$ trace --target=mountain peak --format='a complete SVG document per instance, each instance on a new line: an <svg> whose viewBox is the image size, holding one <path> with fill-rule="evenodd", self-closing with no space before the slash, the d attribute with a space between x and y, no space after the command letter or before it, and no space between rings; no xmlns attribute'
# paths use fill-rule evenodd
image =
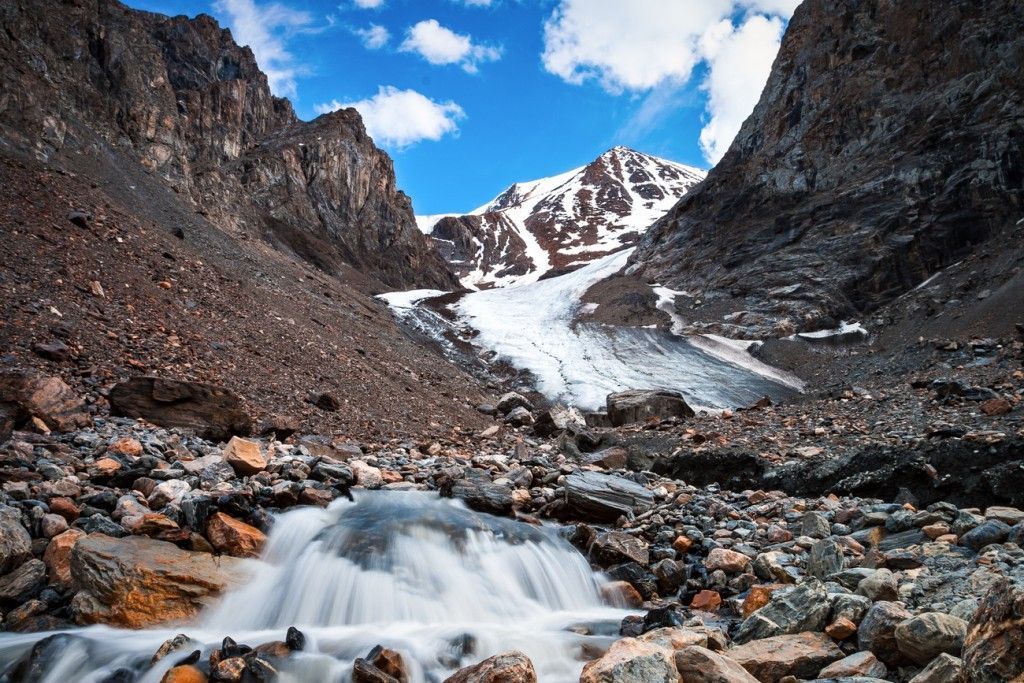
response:
<svg viewBox="0 0 1024 683"><path fill-rule="evenodd" d="M551 271L570 270L634 244L642 233L706 175L702 170L655 157L620 145L607 150L588 164L557 175L530 181L515 182L491 201L464 216L450 215L418 218L421 229L432 235L466 287L487 288L535 281Z"/></svg>

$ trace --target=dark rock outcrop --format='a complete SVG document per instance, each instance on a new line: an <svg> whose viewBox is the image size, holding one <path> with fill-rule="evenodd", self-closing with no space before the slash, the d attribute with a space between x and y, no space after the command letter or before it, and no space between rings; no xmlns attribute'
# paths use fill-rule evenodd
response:
<svg viewBox="0 0 1024 683"><path fill-rule="evenodd" d="M619 426L644 421L650 418L663 419L673 417L691 417L696 414L679 392L660 390L628 390L609 394L606 399L607 413L612 425Z"/></svg>
<svg viewBox="0 0 1024 683"><path fill-rule="evenodd" d="M392 160L374 145L355 110L338 111L309 122L299 121L288 101L273 95L249 48L237 46L230 33L207 15L169 17L130 9L115 0L83 3L44 0L28 3L6 3L0 11L0 25L10 39L0 42L0 141L47 160L60 150L90 145L96 137L136 158L196 204L197 210L230 235L262 239L333 274L347 263L393 287L454 286L455 280L429 240L417 230L408 197L396 189Z"/></svg>
<svg viewBox="0 0 1024 683"><path fill-rule="evenodd" d="M115 385L110 394L111 414L144 419L163 426L189 428L205 438L225 440L234 435L247 435L251 433L252 423L240 398L228 389L212 385L150 377L138 377Z"/></svg>
<svg viewBox="0 0 1024 683"><path fill-rule="evenodd" d="M760 334L827 325L827 321L871 311L960 259L982 241L1009 232L1024 213L1024 7L1016 1L913 3L872 0L806 0L794 14L760 101L725 155L703 184L685 197L643 237L626 272L679 289L700 293L705 307L686 316L730 333L729 313L758 318Z"/></svg>

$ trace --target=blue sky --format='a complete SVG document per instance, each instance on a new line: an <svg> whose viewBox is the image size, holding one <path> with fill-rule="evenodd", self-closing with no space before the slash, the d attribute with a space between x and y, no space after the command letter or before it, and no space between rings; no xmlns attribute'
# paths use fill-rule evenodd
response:
<svg viewBox="0 0 1024 683"><path fill-rule="evenodd" d="M487 201L514 181L548 176L585 163L617 144L707 169L720 158L762 89L786 22L799 0L127 0L130 6L167 14L210 14L231 29L237 42L251 46L275 93L291 99L300 118L310 119L336 106L357 106L376 141L394 157L399 186L412 197L416 213L465 212Z"/></svg>

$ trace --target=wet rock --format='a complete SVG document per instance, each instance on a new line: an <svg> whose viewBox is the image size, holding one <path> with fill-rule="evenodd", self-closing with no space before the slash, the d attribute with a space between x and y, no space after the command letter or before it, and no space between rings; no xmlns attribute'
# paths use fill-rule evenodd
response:
<svg viewBox="0 0 1024 683"><path fill-rule="evenodd" d="M756 639L793 634L805 631L821 631L828 622L831 607L824 585L815 580L808 580L794 588L772 592L769 603L749 616L740 626L733 639L737 643L746 643Z"/></svg>
<svg viewBox="0 0 1024 683"><path fill-rule="evenodd" d="M695 413L678 392L655 390L630 390L609 394L606 399L607 413L612 426L618 426L645 421L650 418L665 419L673 417L693 417Z"/></svg>
<svg viewBox="0 0 1024 683"><path fill-rule="evenodd" d="M21 564L31 557L32 553L31 548L32 539L28 532L22 525L20 512L14 508L4 505L0 505L0 575L5 574Z"/></svg>
<svg viewBox="0 0 1024 683"><path fill-rule="evenodd" d="M139 418L167 427L179 427L193 430L202 437L214 440L225 440L235 435L246 436L251 432L252 422L240 398L228 389L213 385L149 377L137 377L113 386L109 396L111 415Z"/></svg>
<svg viewBox="0 0 1024 683"><path fill-rule="evenodd" d="M795 676L801 678L814 678L823 667L843 658L843 652L825 634L804 632L797 634L779 636L758 640L731 648L725 654L738 663L759 681L775 682L787 676Z"/></svg>
<svg viewBox="0 0 1024 683"><path fill-rule="evenodd" d="M977 551L989 545L1004 542L1010 533L1010 526L997 519L990 519L960 536L959 544Z"/></svg>
<svg viewBox="0 0 1024 683"><path fill-rule="evenodd" d="M223 451L223 458L234 470L239 476L247 476L256 474L266 469L268 462L259 443L235 436L229 440Z"/></svg>
<svg viewBox="0 0 1024 683"><path fill-rule="evenodd" d="M142 628L170 621L182 621L191 617L208 604L226 588L244 579L245 574L239 560L182 550L172 544L143 537L113 538L99 534L92 534L76 542L71 554L71 573L78 591L72 602L72 611L78 623L101 623L132 628Z"/></svg>
<svg viewBox="0 0 1024 683"><path fill-rule="evenodd" d="M969 623L964 643L962 658L965 678L972 683L999 683L1014 679L1024 671L1024 588L1013 585L1008 578L1001 578L992 585Z"/></svg>
<svg viewBox="0 0 1024 683"><path fill-rule="evenodd" d="M882 679L888 674L888 668L870 652L859 652L834 662L827 666L818 673L817 678L824 679L837 679L861 677L865 677Z"/></svg>
<svg viewBox="0 0 1024 683"><path fill-rule="evenodd" d="M636 609L640 607L644 599L633 585L626 581L611 581L601 586L601 592L602 598L608 605L629 609Z"/></svg>
<svg viewBox="0 0 1024 683"><path fill-rule="evenodd" d="M512 489L508 486L492 482L487 474L479 470L472 469L467 471L464 477L444 482L441 487L442 496L462 499L470 508L478 511L501 515L508 515L512 510L514 502Z"/></svg>
<svg viewBox="0 0 1024 683"><path fill-rule="evenodd" d="M63 432L91 425L92 421L84 401L75 394L71 388L58 377L48 377L37 372L29 370L0 370L0 404L7 404L18 407L17 413L24 418L37 418L49 429ZM17 419L15 426L21 421Z"/></svg>
<svg viewBox="0 0 1024 683"><path fill-rule="evenodd" d="M52 662L72 649L81 647L81 638L68 634L56 634L41 639L32 646L11 668L4 671L7 676L6 680L19 683L43 683L48 680L48 668Z"/></svg>
<svg viewBox="0 0 1024 683"><path fill-rule="evenodd" d="M580 677L580 683L678 683L679 679L675 666L673 653L668 649L632 638L625 638L615 642L603 656L586 664Z"/></svg>
<svg viewBox="0 0 1024 683"><path fill-rule="evenodd" d="M862 650L869 650L888 666L897 666L902 664L907 660L897 645L896 634L896 627L913 616L908 611L894 602L880 601L871 606L858 628L858 647Z"/></svg>
<svg viewBox="0 0 1024 683"><path fill-rule="evenodd" d="M226 683L238 683L242 681L247 669L246 662L242 657L229 657L219 661L211 667L211 674L214 680Z"/></svg>
<svg viewBox="0 0 1024 683"><path fill-rule="evenodd" d="M490 657L475 665L464 668L447 678L444 683L537 683L537 675L530 659L524 653L513 651Z"/></svg>
<svg viewBox="0 0 1024 683"><path fill-rule="evenodd" d="M683 683L754 683L758 680L751 675L738 663L732 659L700 646L690 646L677 651L674 658L677 670L681 677Z"/></svg>
<svg viewBox="0 0 1024 683"><path fill-rule="evenodd" d="M958 656L962 650L968 624L963 620L951 615L935 612L918 615L901 623L895 628L895 635L898 648L907 658L919 665L925 665L940 654L945 653Z"/></svg>
<svg viewBox="0 0 1024 683"><path fill-rule="evenodd" d="M624 478L593 472L580 472L567 476L565 480L565 501L569 509L581 518L596 521L613 521L621 516L631 517L648 509L653 505L654 499L653 494L642 486Z"/></svg>
<svg viewBox="0 0 1024 683"><path fill-rule="evenodd" d="M956 657L948 654L942 654L937 657L919 673L911 679L908 683L943 683L958 682L963 680L963 661Z"/></svg>
<svg viewBox="0 0 1024 683"><path fill-rule="evenodd" d="M220 552L236 557L259 557L267 537L258 529L221 512L217 512L211 516L207 525L206 535L213 547Z"/></svg>

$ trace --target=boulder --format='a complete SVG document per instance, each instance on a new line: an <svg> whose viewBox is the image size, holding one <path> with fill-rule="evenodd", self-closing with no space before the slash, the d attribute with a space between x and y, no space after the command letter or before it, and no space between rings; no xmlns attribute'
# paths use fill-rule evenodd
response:
<svg viewBox="0 0 1024 683"><path fill-rule="evenodd" d="M513 409L502 418L502 421L508 424L519 427L532 425L534 422L533 414L527 409L522 407L517 407Z"/></svg>
<svg viewBox="0 0 1024 683"><path fill-rule="evenodd" d="M267 468L268 461L259 443L236 436L233 436L228 442L223 451L223 458L234 470L240 476L254 475Z"/></svg>
<svg viewBox="0 0 1024 683"><path fill-rule="evenodd" d="M446 679L443 683L537 683L537 674L530 659L523 652L513 651L490 657L477 664L462 669Z"/></svg>
<svg viewBox="0 0 1024 683"><path fill-rule="evenodd" d="M757 679L750 674L736 661L706 648L698 646L690 646L675 652L675 662L677 670L682 679L683 683L756 683Z"/></svg>
<svg viewBox="0 0 1024 683"><path fill-rule="evenodd" d="M32 538L22 524L20 512L15 508L5 505L0 505L0 575L5 574L22 564L32 556Z"/></svg>
<svg viewBox="0 0 1024 683"><path fill-rule="evenodd" d="M170 543L137 536L118 539L100 534L91 534L76 543L71 553L71 576L78 592L70 605L76 621L83 624L100 623L135 629L191 618L227 588L243 580L246 575L240 560L228 557L215 557L207 553L185 551Z"/></svg>
<svg viewBox="0 0 1024 683"><path fill-rule="evenodd" d="M988 590L968 625L962 656L965 679L973 683L998 683L1013 680L1024 671L1024 588L1015 585L1007 578L1000 578Z"/></svg>
<svg viewBox="0 0 1024 683"><path fill-rule="evenodd" d="M207 526L206 535L213 547L220 552L236 557L259 557L266 539L265 535L258 529L252 526L221 512L217 512L210 517Z"/></svg>
<svg viewBox="0 0 1024 683"><path fill-rule="evenodd" d="M724 548L714 548L708 554L704 562L705 567L710 571L721 570L727 573L742 573L752 562L751 558L742 553Z"/></svg>
<svg viewBox="0 0 1024 683"><path fill-rule="evenodd" d="M1007 538L1010 532L1010 526L999 519L991 519L961 535L959 541L960 545L979 551L986 546L993 544L1003 543Z"/></svg>
<svg viewBox="0 0 1024 683"><path fill-rule="evenodd" d="M806 631L820 631L827 625L831 610L831 606L826 589L822 583L816 580L811 579L793 588L777 590L772 593L768 604L754 612L742 622L734 637L734 642L742 644L757 639L800 633Z"/></svg>
<svg viewBox="0 0 1024 683"><path fill-rule="evenodd" d="M494 483L486 472L476 469L470 469L465 472L465 476L453 479L447 479L441 482L440 491L446 497L458 498L462 500L471 508L478 511L499 515L506 515L510 513L513 507L514 501L511 488L504 484Z"/></svg>
<svg viewBox="0 0 1024 683"><path fill-rule="evenodd" d="M679 683L680 679L675 666L674 655L671 650L633 638L625 638L615 642L603 656L586 664L579 678L579 683Z"/></svg>
<svg viewBox="0 0 1024 683"><path fill-rule="evenodd" d="M895 632L898 625L912 617L911 613L895 602L881 601L873 604L858 627L858 645L860 650L868 650L875 654L880 660L889 666L898 666L904 663L906 659L897 644Z"/></svg>
<svg viewBox="0 0 1024 683"><path fill-rule="evenodd" d="M772 683L788 676L808 679L814 678L822 668L843 658L843 653L830 638L821 633L806 632L797 634L778 636L758 640L730 648L725 654L737 662L748 672L760 681Z"/></svg>
<svg viewBox="0 0 1024 683"><path fill-rule="evenodd" d="M519 393L513 392L508 392L500 397L495 407L498 415L506 415L518 408L522 408L528 411L532 411L533 407L532 403Z"/></svg>
<svg viewBox="0 0 1024 683"><path fill-rule="evenodd" d="M584 431L587 426L583 415L576 407L570 407L560 404L556 404L547 409L540 412L535 421L533 428L534 433L543 437L549 437L562 432L574 434Z"/></svg>
<svg viewBox="0 0 1024 683"><path fill-rule="evenodd" d="M649 563L649 551L646 543L634 535L619 531L610 531L599 535L590 549L590 553L595 562L602 566L607 566L630 561L645 565Z"/></svg>
<svg viewBox="0 0 1024 683"><path fill-rule="evenodd" d="M70 562L71 554L74 547L80 539L86 536L85 532L78 529L72 528L53 538L47 546L43 556L43 560L47 568L50 583L65 587L70 586L72 581Z"/></svg>
<svg viewBox="0 0 1024 683"><path fill-rule="evenodd" d="M816 542L811 546L807 566L807 573L820 580L824 580L829 576L843 570L844 566L843 550L833 538L825 538Z"/></svg>
<svg viewBox="0 0 1024 683"><path fill-rule="evenodd" d="M578 472L565 477L565 501L570 511L580 518L595 521L613 521L622 516L630 517L647 510L653 505L654 499L653 494L642 486L625 478L594 472Z"/></svg>
<svg viewBox="0 0 1024 683"><path fill-rule="evenodd" d="M407 683L409 679L408 669L402 656L399 652L377 645L371 649L365 658L358 658L353 662L352 683Z"/></svg>
<svg viewBox="0 0 1024 683"><path fill-rule="evenodd" d="M0 603L10 605L23 603L38 594L46 582L46 565L39 559L30 559L6 575L0 578Z"/></svg>
<svg viewBox="0 0 1024 683"><path fill-rule="evenodd" d="M579 457L582 465L591 465L613 470L618 469L626 469L628 462L628 451L624 448L615 446L592 453L583 454Z"/></svg>
<svg viewBox="0 0 1024 683"><path fill-rule="evenodd" d="M895 630L896 643L900 651L909 659L915 663L922 666L927 664L940 654L945 653L958 656L962 651L968 623L957 617L942 613L933 612L918 615L899 624Z"/></svg>
<svg viewBox="0 0 1024 683"><path fill-rule="evenodd" d="M911 679L908 683L941 683L958 682L963 680L963 663L961 659L945 653L938 656L919 673Z"/></svg>
<svg viewBox="0 0 1024 683"><path fill-rule="evenodd" d="M674 417L691 417L696 414L679 392L656 390L629 390L610 394L606 397L607 414L612 426L618 426L645 421L650 418L664 419Z"/></svg>
<svg viewBox="0 0 1024 683"><path fill-rule="evenodd" d="M144 419L155 424L167 427L179 427L192 430L202 437L212 440L225 440L235 435L246 436L251 432L252 422L240 398L230 390L215 385L150 377L136 377L114 386L110 393L110 409L112 415Z"/></svg>
<svg viewBox="0 0 1024 683"><path fill-rule="evenodd" d="M832 663L820 671L816 677L824 679L835 679L863 677L884 679L888 672L887 667L870 652L859 652Z"/></svg>
<svg viewBox="0 0 1024 683"><path fill-rule="evenodd" d="M32 370L13 369L0 372L0 403L7 406L3 412L12 428L31 418L39 419L49 429L59 431L69 431L91 425L92 421L84 401L59 377L47 376Z"/></svg>

